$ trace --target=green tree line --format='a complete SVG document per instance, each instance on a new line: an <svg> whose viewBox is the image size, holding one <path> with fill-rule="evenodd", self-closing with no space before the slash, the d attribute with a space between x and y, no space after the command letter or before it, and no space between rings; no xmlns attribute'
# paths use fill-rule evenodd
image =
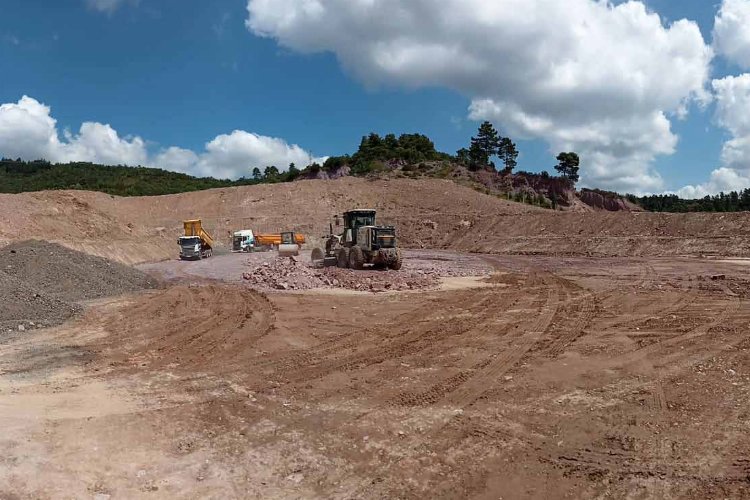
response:
<svg viewBox="0 0 750 500"><path fill-rule="evenodd" d="M154 168L142 167L108 166L84 162L53 164L44 160L26 161L3 158L0 162L0 193L16 193L46 190L75 189L98 191L121 196L141 196L171 194L217 188L266 183L293 181L299 174L299 170L292 164L286 172L280 172L276 166L265 167L262 171L256 167L250 176L235 180L200 177Z"/></svg>
<svg viewBox="0 0 750 500"><path fill-rule="evenodd" d="M639 197L632 195L627 195L628 200L640 206L646 210L654 212L727 212L750 211L750 188L739 191L732 191L728 193L721 192L719 194L698 199L683 199L676 195L654 195Z"/></svg>

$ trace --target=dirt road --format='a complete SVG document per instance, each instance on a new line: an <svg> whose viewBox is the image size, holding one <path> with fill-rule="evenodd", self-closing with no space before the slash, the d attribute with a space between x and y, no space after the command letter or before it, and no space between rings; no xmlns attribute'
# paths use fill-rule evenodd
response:
<svg viewBox="0 0 750 500"><path fill-rule="evenodd" d="M750 494L750 367L747 290L750 268L745 263L690 259L572 259L486 256L497 271L486 287L383 294L277 293L265 295L232 283L176 283L164 289L90 303L84 317L57 327L0 339L0 498L682 498L748 498Z"/></svg>

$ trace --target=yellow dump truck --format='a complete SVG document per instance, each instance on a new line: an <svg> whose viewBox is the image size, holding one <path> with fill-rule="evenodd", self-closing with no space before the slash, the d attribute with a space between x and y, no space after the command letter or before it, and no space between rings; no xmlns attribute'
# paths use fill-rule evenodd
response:
<svg viewBox="0 0 750 500"><path fill-rule="evenodd" d="M180 247L180 259L184 260L189 259L199 259L211 257L214 244L213 238L203 229L201 219L194 220L186 220L183 222L185 235L178 239L178 243Z"/></svg>

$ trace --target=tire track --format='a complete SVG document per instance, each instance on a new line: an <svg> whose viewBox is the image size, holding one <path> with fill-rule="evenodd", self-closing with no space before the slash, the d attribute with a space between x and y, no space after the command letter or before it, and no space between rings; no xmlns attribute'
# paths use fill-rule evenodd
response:
<svg viewBox="0 0 750 500"><path fill-rule="evenodd" d="M649 457L622 451L585 448L551 455L543 460L580 474L613 474L623 476L646 478L664 478L702 482L710 482L730 484L747 484L750 473L750 460L744 459L735 460L731 465L724 467L720 473L714 473L707 471L705 465L679 460L663 459L657 456Z"/></svg>
<svg viewBox="0 0 750 500"><path fill-rule="evenodd" d="M559 335L552 337L547 345L542 347L540 352L552 358L557 357L564 353L567 348L580 337L585 334L585 330L592 321L596 313L597 298L591 293L587 291L580 300L581 308L573 323L564 329Z"/></svg>
<svg viewBox="0 0 750 500"><path fill-rule="evenodd" d="M559 305L559 289L553 286L548 289L546 298L537 315L536 319L527 332L515 346L501 353L484 368L479 371L457 390L448 395L443 401L447 404L460 408L465 408L481 397L481 395L496 383L499 378L512 369L545 333L558 309Z"/></svg>
<svg viewBox="0 0 750 500"><path fill-rule="evenodd" d="M336 351L330 357L320 360L316 365L303 367L293 366L286 371L284 366L279 374L291 382L298 382L321 378L336 372L358 369L415 354L437 342L442 342L451 337L463 336L487 322L488 316L492 318L494 311L503 310L513 299L507 294L493 289L484 292L484 297L472 306L471 314L466 315L459 321L446 322L441 318L430 321L425 325L418 325L408 331L404 335L396 337L383 335L376 345L353 353L346 353L340 357ZM393 331L393 325L386 325L382 331L389 334ZM439 304L432 303L431 312L439 308Z"/></svg>

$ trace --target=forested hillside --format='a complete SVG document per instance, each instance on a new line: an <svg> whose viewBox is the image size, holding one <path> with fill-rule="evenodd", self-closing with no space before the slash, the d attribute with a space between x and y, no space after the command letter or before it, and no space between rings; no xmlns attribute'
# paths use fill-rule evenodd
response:
<svg viewBox="0 0 750 500"><path fill-rule="evenodd" d="M515 143L509 138L500 136L490 122L484 122L468 144L453 155L438 151L430 138L422 134L370 134L363 136L356 151L351 154L329 157L322 165L314 163L301 169L293 164L280 168L276 166L248 166L247 175L235 180L200 177L149 167L108 166L81 162L62 164L52 164L43 160L29 161L0 159L0 193L15 193L45 190L75 189L97 191L120 196L140 196L172 194L216 188L268 183L289 182L301 179L327 179L350 175L358 176L434 177L450 179L507 199L548 208L563 208L572 206L577 199L590 206L611 211L641 209L657 212L725 212L750 211L750 189L692 200L682 199L675 195L625 196L597 189L576 191L580 159L575 152L562 152L557 156L558 164L550 166L559 174L555 177L545 170L540 173L514 171L519 153ZM496 166L493 159L499 160L500 165Z"/></svg>

